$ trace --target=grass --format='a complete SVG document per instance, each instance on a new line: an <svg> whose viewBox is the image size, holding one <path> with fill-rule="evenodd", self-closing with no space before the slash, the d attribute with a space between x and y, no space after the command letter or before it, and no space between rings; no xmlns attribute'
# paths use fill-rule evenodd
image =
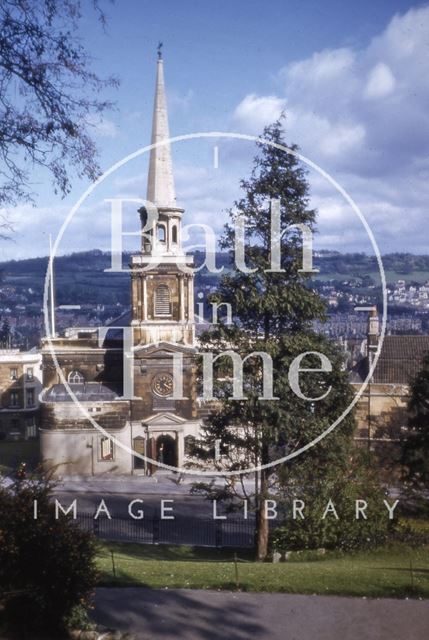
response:
<svg viewBox="0 0 429 640"><path fill-rule="evenodd" d="M292 593L377 597L420 597L429 598L429 547L413 548L400 543L371 551L343 554L331 552L321 556L309 552L292 554L292 558L287 562L275 564L253 562L241 549L238 553L238 589L246 591L284 592ZM101 574L100 586L147 586L153 588L179 588L229 590L237 588L233 558L233 552L211 549L196 549L189 547L158 546L120 543L104 543L100 548L97 561ZM115 565L115 576L112 567L112 551Z"/></svg>

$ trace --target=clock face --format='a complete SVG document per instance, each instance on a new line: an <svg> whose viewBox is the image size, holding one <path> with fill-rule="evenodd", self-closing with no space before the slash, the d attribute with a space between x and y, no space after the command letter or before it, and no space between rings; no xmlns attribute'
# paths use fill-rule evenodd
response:
<svg viewBox="0 0 429 640"><path fill-rule="evenodd" d="M154 378L152 386L153 390L157 395L165 397L171 395L173 391L173 379L171 375L167 374L159 374Z"/></svg>

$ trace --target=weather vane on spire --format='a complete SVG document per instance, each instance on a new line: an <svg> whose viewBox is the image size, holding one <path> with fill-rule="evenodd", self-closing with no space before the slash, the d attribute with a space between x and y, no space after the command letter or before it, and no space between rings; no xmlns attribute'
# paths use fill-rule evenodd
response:
<svg viewBox="0 0 429 640"><path fill-rule="evenodd" d="M162 59L162 51L163 43L160 41L157 48L158 59Z"/></svg>

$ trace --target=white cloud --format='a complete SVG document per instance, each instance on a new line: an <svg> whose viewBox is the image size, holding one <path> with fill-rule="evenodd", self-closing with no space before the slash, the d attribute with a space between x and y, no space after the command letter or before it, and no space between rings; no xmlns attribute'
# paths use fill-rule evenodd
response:
<svg viewBox="0 0 429 640"><path fill-rule="evenodd" d="M350 149L350 140L359 145L363 153L369 153L380 167L380 155L391 142L396 143L412 135L414 143L417 128L429 144L429 113L426 106L429 98L429 59L427 45L429 38L429 7L422 7L394 17L384 31L361 50L346 48L316 52L309 58L291 63L277 72L279 95L260 95L255 93L245 96L234 111L234 123L252 132L274 120L282 108L286 108L288 118L288 133L291 140L297 141L307 155L309 150L321 159L336 155L341 165ZM335 144L326 144L327 136L339 139ZM366 148L362 143L365 137Z"/></svg>
<svg viewBox="0 0 429 640"><path fill-rule="evenodd" d="M6 215L7 219L11 226L10 240L0 240L0 261L47 255L49 251L49 234L53 234L54 238L57 232L58 233L61 222L66 214L66 208L62 205L54 209L51 207L35 207L29 204L23 204L13 208L8 208Z"/></svg>
<svg viewBox="0 0 429 640"><path fill-rule="evenodd" d="M427 251L427 234L422 234L421 229L426 228L429 166L427 151L429 144L429 51L429 6L422 6L392 17L386 28L362 49L347 47L316 52L306 59L295 61L277 71L277 92L264 95L253 93L244 97L234 111L233 122L240 130L259 134L263 127L274 120L272 111L263 105L285 105L287 141L298 143L303 154L330 172L360 205L379 239L383 250ZM321 235L320 242L337 243L339 250L346 247L350 233L338 233L338 212L331 203L324 202L320 218ZM316 197L326 191L317 179L312 187ZM355 243L366 244L364 236L356 227Z"/></svg>
<svg viewBox="0 0 429 640"><path fill-rule="evenodd" d="M264 126L276 120L282 111L286 111L287 141L299 143L302 153L333 175L355 200L365 215L383 251L405 250L427 252L427 203L429 199L429 113L427 106L429 99L429 7L421 7L393 17L385 29L364 48L356 49L349 47L320 51L277 70L276 89L263 96L255 90L242 98L231 116L234 129L260 135ZM239 178L248 175L248 162L255 149L249 142L220 140L220 169L213 169L211 144L179 157L182 161L174 162L178 202L186 208L185 224L201 222L213 225L219 233L226 218L225 211L237 197ZM314 204L319 210L319 233L315 240L317 246L353 251L371 249L365 230L345 202L321 177L311 171L309 175ZM2 244L3 257L23 257L48 246L48 233L57 231L67 211L22 206L14 212L16 225L15 243ZM76 250L98 246L109 249L109 211L100 203L95 203L78 217L65 241L65 250ZM119 173L114 182L114 190L129 197L144 197L147 176L142 164L133 174ZM119 133L114 123L106 121L94 122L100 135L115 137ZM178 109L186 109L192 98L192 92L169 97ZM130 206L130 228L138 222ZM131 119L139 114L128 114Z"/></svg>
<svg viewBox="0 0 429 640"><path fill-rule="evenodd" d="M355 61L355 56L354 52L346 48L332 50L326 50L314 53L311 58L301 61L291 63L284 71L290 81L295 81L300 82L304 76L307 82L314 84L324 84L329 81L336 80L345 75L349 74Z"/></svg>
<svg viewBox="0 0 429 640"><path fill-rule="evenodd" d="M373 67L369 74L367 83L365 88L364 93L367 98L382 98L392 93L395 87L396 82L391 70L386 64L380 62Z"/></svg>
<svg viewBox="0 0 429 640"><path fill-rule="evenodd" d="M286 106L286 99L274 96L258 96L255 94L250 94L245 97L236 108L233 116L235 120L240 123L245 122L250 131L254 132L256 130L259 134L264 126L275 121L279 117Z"/></svg>

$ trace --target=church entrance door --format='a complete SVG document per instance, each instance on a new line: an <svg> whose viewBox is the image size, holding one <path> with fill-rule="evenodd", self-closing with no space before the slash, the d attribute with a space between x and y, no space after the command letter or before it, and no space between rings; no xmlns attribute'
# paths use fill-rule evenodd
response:
<svg viewBox="0 0 429 640"><path fill-rule="evenodd" d="M157 438L157 461L170 466L177 466L177 447L176 440L172 436L168 435L162 435Z"/></svg>

